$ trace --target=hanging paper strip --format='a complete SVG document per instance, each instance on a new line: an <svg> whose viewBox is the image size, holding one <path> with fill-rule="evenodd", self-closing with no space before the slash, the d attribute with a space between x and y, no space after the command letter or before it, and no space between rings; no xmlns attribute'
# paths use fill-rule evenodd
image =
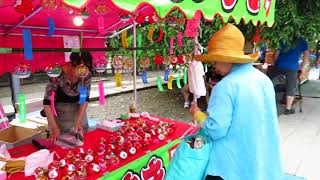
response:
<svg viewBox="0 0 320 180"><path fill-rule="evenodd" d="M183 36L182 32L178 32L177 38L178 42L178 45L179 47L183 46Z"/></svg>
<svg viewBox="0 0 320 180"><path fill-rule="evenodd" d="M50 98L51 104L51 108L53 112L54 116L58 117L57 116L57 114L55 106L55 91L51 91L50 97L52 98Z"/></svg>
<svg viewBox="0 0 320 180"><path fill-rule="evenodd" d="M184 70L183 79L184 84L188 84L188 70L185 66L183 72Z"/></svg>
<svg viewBox="0 0 320 180"><path fill-rule="evenodd" d="M170 70L169 69L165 69L164 76L164 81L167 82L168 81L169 73L170 75Z"/></svg>
<svg viewBox="0 0 320 180"><path fill-rule="evenodd" d="M169 52L170 54L174 54L174 48L173 50L174 42L174 37L170 37L170 41Z"/></svg>
<svg viewBox="0 0 320 180"><path fill-rule="evenodd" d="M180 89L182 88L181 83L181 78L180 74L178 74L176 80L177 87Z"/></svg>
<svg viewBox="0 0 320 180"><path fill-rule="evenodd" d="M26 60L31 60L33 59L32 46L31 31L26 29L23 29L23 37L24 51L24 55Z"/></svg>
<svg viewBox="0 0 320 180"><path fill-rule="evenodd" d="M104 21L104 17L102 16L98 16L98 28L99 32L101 35L105 33Z"/></svg>
<svg viewBox="0 0 320 180"><path fill-rule="evenodd" d="M142 46L142 35L140 31L138 31L137 38L137 45L140 49ZM142 52L142 50L137 50L137 55L138 57L141 56Z"/></svg>
<svg viewBox="0 0 320 180"><path fill-rule="evenodd" d="M174 79L174 76L172 75L170 75L169 78L167 86L168 86L168 89L172 90L172 83Z"/></svg>
<svg viewBox="0 0 320 180"><path fill-rule="evenodd" d="M105 97L104 88L104 84L102 80L101 79L98 83L99 95L99 103L100 105L104 105L105 103Z"/></svg>
<svg viewBox="0 0 320 180"><path fill-rule="evenodd" d="M54 18L48 17L48 28L49 28L48 32L48 36L50 37L54 34L55 30L55 25L53 19Z"/></svg>
<svg viewBox="0 0 320 180"><path fill-rule="evenodd" d="M20 93L18 94L19 110L19 122L22 123L26 123L26 108L25 95L24 93Z"/></svg>
<svg viewBox="0 0 320 180"><path fill-rule="evenodd" d="M156 81L159 92L163 92L164 90L162 83L162 81L161 76L157 76L157 77Z"/></svg>
<svg viewBox="0 0 320 180"><path fill-rule="evenodd" d="M86 86L81 85L80 88L79 92L80 91L79 103L80 105L85 103L86 101L87 103L88 91L88 90Z"/></svg>
<svg viewBox="0 0 320 180"><path fill-rule="evenodd" d="M143 83L146 84L148 84L147 75L147 71L143 71L141 75Z"/></svg>
<svg viewBox="0 0 320 180"><path fill-rule="evenodd" d="M122 77L121 73L115 73L115 77L116 87L121 87L122 85Z"/></svg>
<svg viewBox="0 0 320 180"><path fill-rule="evenodd" d="M3 129L7 128L9 125L9 123L6 115L1 102L0 103L0 130Z"/></svg>

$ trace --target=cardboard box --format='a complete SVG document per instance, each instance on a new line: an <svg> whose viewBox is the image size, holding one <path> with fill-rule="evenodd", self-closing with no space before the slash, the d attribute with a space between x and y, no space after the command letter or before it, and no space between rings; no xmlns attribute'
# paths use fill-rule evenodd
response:
<svg viewBox="0 0 320 180"><path fill-rule="evenodd" d="M0 131L0 145L5 144L6 144L7 148L10 149L14 147L20 146L24 144L27 144L32 143L32 139L35 138L40 138L44 136L44 131L42 130L32 129L15 126L11 126L11 127L4 129Z"/></svg>

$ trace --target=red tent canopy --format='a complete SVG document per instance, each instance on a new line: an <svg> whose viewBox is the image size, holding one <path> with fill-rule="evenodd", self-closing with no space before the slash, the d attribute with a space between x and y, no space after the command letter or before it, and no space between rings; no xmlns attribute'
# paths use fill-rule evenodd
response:
<svg viewBox="0 0 320 180"><path fill-rule="evenodd" d="M83 35L83 48L101 48L105 47L105 36L108 34L112 34L114 30L125 27L133 23L132 19L124 22L120 20L120 16L124 14L124 10L122 10L111 2L111 0L89 0L86 6L86 10L89 15L84 21L83 25L79 27L75 26L73 22L74 17L82 13L81 10L68 6L57 0L57 8L53 9L46 9L43 5L44 0L32 0L32 12L26 14L18 13L15 7L16 1L14 0L8 0L4 1L0 1L0 48L23 48L22 29L30 29L32 34L32 48L63 48L64 46L63 36L79 36L82 31ZM65 61L65 57L64 53L55 52L47 53L33 53L35 57L31 60L25 60L23 53L1 54L0 52L0 75L6 72L11 72L21 63L29 64L33 72L45 69L48 65L56 63L62 63ZM54 20L55 30L53 37L47 37L48 29L48 16ZM149 6L139 8L137 11L142 11L146 16L154 13L154 9ZM98 18L99 16L103 17L105 33L99 33L98 26ZM106 13L102 14L97 14L95 10L100 3L106 6ZM103 52L93 52L94 58L100 57L106 54Z"/></svg>

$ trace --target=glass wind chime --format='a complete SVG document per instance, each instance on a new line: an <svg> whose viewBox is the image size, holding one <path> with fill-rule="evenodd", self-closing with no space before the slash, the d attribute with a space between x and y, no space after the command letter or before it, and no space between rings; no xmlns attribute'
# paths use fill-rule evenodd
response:
<svg viewBox="0 0 320 180"><path fill-rule="evenodd" d="M31 76L31 69L29 65L24 63L20 63L15 69L14 73L20 80L22 86L23 82L23 79L25 79ZM24 93L22 92L21 88L19 93L18 94L19 115L19 122L22 123L26 123L26 97Z"/></svg>
<svg viewBox="0 0 320 180"><path fill-rule="evenodd" d="M129 85L131 85L132 81L133 66L133 62L132 58L129 57L131 56L123 56L123 73L128 76Z"/></svg>
<svg viewBox="0 0 320 180"><path fill-rule="evenodd" d="M55 65L46 67L46 71L47 75L51 78L51 82L55 85L53 86L56 87L58 86L58 76L59 78L62 72L62 69L60 65L59 64L55 64ZM50 100L51 104L50 104L53 114L57 117L58 115L55 106L55 98L56 94L55 89L57 88L54 88L50 93Z"/></svg>
<svg viewBox="0 0 320 180"><path fill-rule="evenodd" d="M105 58L101 57L100 57L96 60L95 65L95 70L98 76L102 76L102 74L106 71L107 67L107 62ZM100 79L98 83L99 97L99 105L105 105L106 102L105 95L104 81Z"/></svg>

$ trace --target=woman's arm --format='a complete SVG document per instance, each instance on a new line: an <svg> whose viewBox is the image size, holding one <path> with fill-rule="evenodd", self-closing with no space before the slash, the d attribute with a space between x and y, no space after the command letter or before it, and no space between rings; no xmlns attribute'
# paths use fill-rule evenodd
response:
<svg viewBox="0 0 320 180"><path fill-rule="evenodd" d="M54 142L57 141L60 135L60 130L56 122L55 123L55 119L50 105L44 105L44 110L47 117L48 124L51 130L50 139L51 140Z"/></svg>
<svg viewBox="0 0 320 180"><path fill-rule="evenodd" d="M86 113L87 108L88 106L88 102L84 103L80 105L79 113L76 120L76 126L75 124L76 131L83 131L82 122Z"/></svg>

